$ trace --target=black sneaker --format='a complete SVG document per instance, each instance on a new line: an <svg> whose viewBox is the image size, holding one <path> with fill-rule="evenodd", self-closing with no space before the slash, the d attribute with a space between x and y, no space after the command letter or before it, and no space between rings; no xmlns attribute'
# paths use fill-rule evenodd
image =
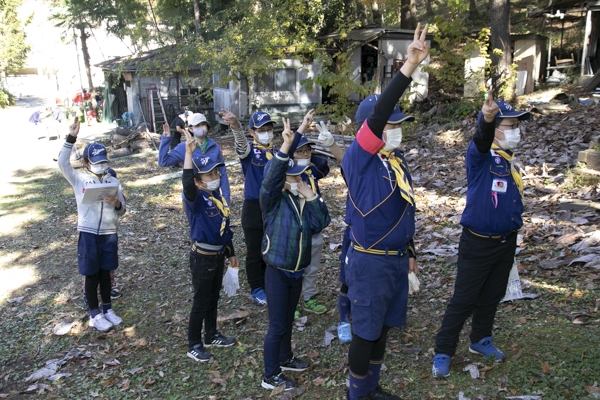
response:
<svg viewBox="0 0 600 400"><path fill-rule="evenodd" d="M219 332L216 332L210 339L206 337L204 346L207 347L215 346L218 347L229 347L235 344L236 343L236 339L232 337L228 337L224 336Z"/></svg>
<svg viewBox="0 0 600 400"><path fill-rule="evenodd" d="M374 400L402 400L401 398L397 396L385 391L379 386L378 385L375 391L368 394L367 399Z"/></svg>
<svg viewBox="0 0 600 400"><path fill-rule="evenodd" d="M122 297L122 293L118 290L116 289L112 289L111 292L111 298L112 300L117 299L121 297Z"/></svg>
<svg viewBox="0 0 600 400"><path fill-rule="evenodd" d="M83 294L82 298L81 309L84 310L89 310L89 305L85 294Z"/></svg>
<svg viewBox="0 0 600 400"><path fill-rule="evenodd" d="M300 359L294 356L289 360L285 362L279 364L282 370L295 371L300 372L305 370L311 365L309 361L305 361Z"/></svg>
<svg viewBox="0 0 600 400"><path fill-rule="evenodd" d="M269 378L263 377L261 385L263 388L272 390L282 385L285 385L285 391L291 390L296 387L296 382L293 380L286 377L282 372L278 374L273 376Z"/></svg>
<svg viewBox="0 0 600 400"><path fill-rule="evenodd" d="M212 357L212 353L208 352L204 347L202 344L198 344L188 350L187 355L190 358L196 361L205 362L209 361Z"/></svg>

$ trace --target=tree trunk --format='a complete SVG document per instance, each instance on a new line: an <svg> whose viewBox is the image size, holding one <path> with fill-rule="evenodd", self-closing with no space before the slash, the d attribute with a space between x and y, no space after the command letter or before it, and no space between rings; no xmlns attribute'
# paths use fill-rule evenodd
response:
<svg viewBox="0 0 600 400"><path fill-rule="evenodd" d="M401 3L401 24L400 29L407 29L414 30L416 27L416 9L414 4L414 0L401 0L400 5Z"/></svg>
<svg viewBox="0 0 600 400"><path fill-rule="evenodd" d="M199 0L194 0L193 2L194 8L194 12L195 32L195 36L198 37L200 36L200 9Z"/></svg>
<svg viewBox="0 0 600 400"><path fill-rule="evenodd" d="M471 20L477 19L479 18L479 14L477 8L476 0L470 0L469 5L469 16Z"/></svg>
<svg viewBox="0 0 600 400"><path fill-rule="evenodd" d="M79 30L81 42L81 46L83 57L84 62L84 66L87 78L88 84L88 91L90 94L93 89L93 85L91 73L91 67L89 51L87 44L87 38L89 37L85 30L85 28L83 25L79 25Z"/></svg>
<svg viewBox="0 0 600 400"><path fill-rule="evenodd" d="M434 11L432 7L432 1L434 0L425 0L426 11L426 15L431 18L433 18L435 15ZM470 0L473 1L475 0Z"/></svg>
<svg viewBox="0 0 600 400"><path fill-rule="evenodd" d="M514 82L510 82L512 57L510 42L510 18L509 14L510 10L510 0L490 0L491 28L491 47L492 53L491 57L492 63L492 85L495 99L499 89L503 89L505 100L510 102L514 101L515 86ZM503 53L499 55L494 54L494 50L499 50Z"/></svg>
<svg viewBox="0 0 600 400"><path fill-rule="evenodd" d="M383 15L380 11L379 9L379 5L377 2L373 2L371 8L373 19L376 28L377 27L383 27Z"/></svg>

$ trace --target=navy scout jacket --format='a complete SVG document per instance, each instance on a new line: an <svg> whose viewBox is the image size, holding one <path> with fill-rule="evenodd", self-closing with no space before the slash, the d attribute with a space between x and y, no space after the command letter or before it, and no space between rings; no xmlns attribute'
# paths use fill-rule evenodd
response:
<svg viewBox="0 0 600 400"><path fill-rule="evenodd" d="M314 199L306 200L293 195L287 190L283 190L289 159L286 153L278 152L268 165L265 171L265 175L260 191L260 204L264 225L264 234L262 242L263 260L270 266L287 271L294 272L302 270L311 262L311 239L313 234L319 232L329 225L331 220L326 206L320 195L316 195Z"/></svg>
<svg viewBox="0 0 600 400"><path fill-rule="evenodd" d="M522 226L523 201L512 175L510 162L498 155L491 147L494 139L495 129L495 122L487 123L483 118L479 118L477 129L473 138L469 145L466 156L466 166L468 187L467 192L466 206L462 214L461 225L479 235L494 236L506 235L513 231L519 230ZM506 151L510 156L513 152Z"/></svg>
<svg viewBox="0 0 600 400"><path fill-rule="evenodd" d="M230 228L229 223L229 218L226 219L226 223L223 235L220 234L223 216L213 201L209 200L210 195L208 192L198 189L194 183L194 175L192 169L184 169L182 177L184 196L185 208L190 228L190 239L198 242L217 246L221 245L229 248L228 251L232 251L233 247L232 242L233 233ZM222 197L218 190L211 193L217 200L222 201Z"/></svg>

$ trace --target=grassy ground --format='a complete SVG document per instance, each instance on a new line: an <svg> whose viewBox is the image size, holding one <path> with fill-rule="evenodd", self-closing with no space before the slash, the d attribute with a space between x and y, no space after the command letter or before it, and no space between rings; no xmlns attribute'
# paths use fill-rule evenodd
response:
<svg viewBox="0 0 600 400"><path fill-rule="evenodd" d="M261 388L263 338L267 330L267 312L250 301L242 263L239 296L220 299L219 317L247 314L245 318L219 322L223 334L237 336L237 346L214 350L214 361L203 365L186 358L187 323L191 302L187 223L181 207L180 179L153 182L152 177L174 171L157 167L155 154L143 158L114 160L113 165L123 183L129 211L120 221L120 265L116 278L125 296L113 302L115 311L125 319L122 325L104 334L87 327L87 312L80 309L82 278L76 272L76 208L72 189L56 169L15 172L14 179L18 183L15 191L0 196L1 215L20 216L19 222L0 236L0 397L18 398L187 399L265 399L274 394ZM595 382L600 380L600 354L598 324L574 325L569 317L572 310L598 319L599 292L595 283L599 277L578 265L556 269L541 269L537 260L549 258L565 251L548 240L535 241L530 234L520 255L522 276L531 282L530 292L541 295L536 299L500 304L495 327L496 344L508 353L506 362L495 364L468 353L466 327L448 379L433 379L429 371L435 335L452 292L456 266L449 257L429 255L420 259L422 291L409 298L408 326L390 332L381 384L405 399L456 399L460 392L470 399L493 399L513 395L538 395L545 399L584 399L599 391ZM323 346L324 331L337 323L338 257L342 234L345 187L335 165L332 174L320 184L334 221L324 232L325 241L322 264L319 274L320 300L330 311L318 316L310 314L303 329L295 328L293 335L294 354L314 362L310 370L292 375L306 390L302 397L324 399L345 399L348 348L334 340L328 348ZM417 190L420 207L418 246L422 249L455 243L460 231L453 208L461 194L447 195ZM242 262L245 251L239 219L243 184L239 165L230 169L235 243ZM55 382L45 381L34 386L25 379L51 359L60 359L73 349L76 356L67 360L58 372L68 374ZM52 328L61 321L75 321L73 328L64 336L53 335ZM474 361L482 362L480 379L473 379L462 368ZM227 159L234 160L231 140L221 141ZM432 161L423 160L424 168Z"/></svg>

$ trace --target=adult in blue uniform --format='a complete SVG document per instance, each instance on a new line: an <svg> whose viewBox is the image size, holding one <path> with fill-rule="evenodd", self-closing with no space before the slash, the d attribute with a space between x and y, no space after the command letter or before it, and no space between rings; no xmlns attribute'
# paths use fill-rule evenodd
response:
<svg viewBox="0 0 600 400"><path fill-rule="evenodd" d="M436 337L435 355L433 360L432 373L434 377L449 377L451 360L455 352L465 320L472 314L472 324L469 351L500 361L505 358L505 354L492 344L492 328L498 303L504 296L516 249L517 231L522 227L523 195L523 185L520 172L513 162L513 150L520 140L519 121L529 119L529 112L518 111L504 101L494 101L490 92L478 116L477 130L467 150L466 165L468 187L466 205L461 218L462 232L460 239L457 266L457 275L453 296L442 321L442 327Z"/></svg>
<svg viewBox="0 0 600 400"><path fill-rule="evenodd" d="M412 73L429 54L429 47L425 41L427 26L420 35L420 23L414 33L414 41L409 45L406 63L380 96L372 95L362 101L356 114L368 116L356 135L356 139L346 152L342 164L349 192L346 219L349 226L351 243L346 256L345 273L349 299L352 305L353 333L348 355L349 363L349 399L399 399L399 397L383 391L379 385L380 371L385 351L387 334L391 327L403 327L406 320L409 268L416 273L417 269L412 241L415 230L415 200L411 185L412 181L404 158L397 148L401 144L402 132L400 123L415 119L401 113L397 102L410 83Z"/></svg>
<svg viewBox="0 0 600 400"><path fill-rule="evenodd" d="M211 138L207 136L210 127L204 115L200 113L195 113L188 116L188 132L193 133L193 138L197 145L192 157L194 161L193 168L194 174L198 173L197 165L200 165L200 160L208 157L212 160L217 161L220 165L218 169L220 176L220 187L223 195L228 203L230 203L230 187L222 153L219 145ZM170 148L171 142L170 130L169 125L165 123L163 127L163 134L159 148L158 165L162 167L174 166L183 163L186 152L186 142L181 142L171 150Z"/></svg>

